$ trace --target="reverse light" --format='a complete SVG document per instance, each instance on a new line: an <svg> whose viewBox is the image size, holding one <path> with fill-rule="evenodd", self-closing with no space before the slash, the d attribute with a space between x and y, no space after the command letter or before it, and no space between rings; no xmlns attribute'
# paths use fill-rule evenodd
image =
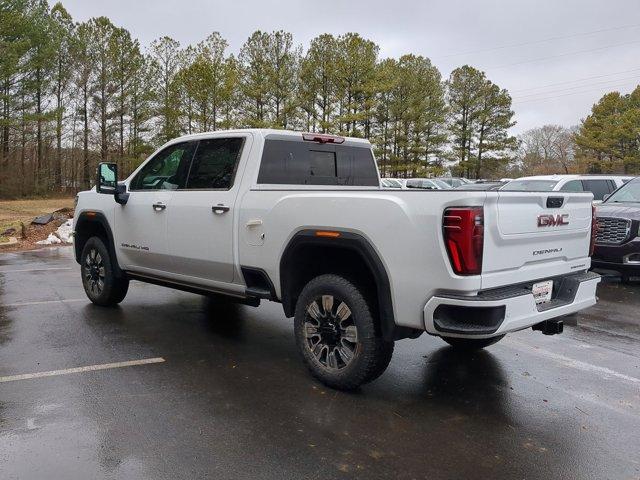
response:
<svg viewBox="0 0 640 480"><path fill-rule="evenodd" d="M445 209L443 220L443 234L451 265L455 273L459 275L476 275L481 273L482 267L484 236L484 216L482 207L455 207Z"/></svg>
<svg viewBox="0 0 640 480"><path fill-rule="evenodd" d="M323 144L328 143L337 144L341 144L345 141L344 137L337 136L324 134L308 133L302 133L303 140L317 142Z"/></svg>

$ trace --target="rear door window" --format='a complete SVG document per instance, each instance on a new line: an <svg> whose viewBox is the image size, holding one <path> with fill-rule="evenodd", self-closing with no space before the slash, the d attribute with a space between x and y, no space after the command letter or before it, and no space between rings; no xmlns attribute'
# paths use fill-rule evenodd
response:
<svg viewBox="0 0 640 480"><path fill-rule="evenodd" d="M237 166L240 156L244 139L240 137L216 138L201 140L198 144L189 173L185 189L228 189L232 187Z"/></svg>
<svg viewBox="0 0 640 480"><path fill-rule="evenodd" d="M590 179L588 180L583 180L584 187L586 191L592 192L594 196L594 200L603 200L604 196L611 192L609 185L608 180L604 179Z"/></svg>
<svg viewBox="0 0 640 480"><path fill-rule="evenodd" d="M258 184L315 185L380 186L375 163L370 148L344 145L324 145L310 142L273 139L266 139L258 177Z"/></svg>

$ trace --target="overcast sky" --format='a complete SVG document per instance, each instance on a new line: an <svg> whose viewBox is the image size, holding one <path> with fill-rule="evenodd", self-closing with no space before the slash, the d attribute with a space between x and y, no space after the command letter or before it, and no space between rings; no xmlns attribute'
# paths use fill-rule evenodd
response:
<svg viewBox="0 0 640 480"><path fill-rule="evenodd" d="M513 129L515 134L546 123L574 125L588 114L592 104L605 92L616 90L627 93L640 83L640 0L450 0L436 1L404 0L319 0L312 2L300 0L182 0L61 0L77 22L101 15L109 17L116 25L125 27L145 46L157 37L169 35L184 45L197 43L213 31L219 31L229 43L231 52L236 53L251 32L258 29L268 31L282 29L292 33L296 42L306 47L310 39L322 33L357 32L380 45L380 57L397 57L405 53L419 54L431 58L446 79L452 69L466 63L485 71L491 80L512 93L518 125Z"/></svg>

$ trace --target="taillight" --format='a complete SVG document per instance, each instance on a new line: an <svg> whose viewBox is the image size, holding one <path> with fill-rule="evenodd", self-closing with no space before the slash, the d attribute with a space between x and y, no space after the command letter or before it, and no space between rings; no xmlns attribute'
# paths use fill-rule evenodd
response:
<svg viewBox="0 0 640 480"><path fill-rule="evenodd" d="M481 274L482 266L484 235L484 216L482 207L456 207L446 209L443 218L443 234L451 265L455 273L459 275L472 275Z"/></svg>
<svg viewBox="0 0 640 480"><path fill-rule="evenodd" d="M598 230L598 224L596 214L596 209L595 205L592 205L592 214L591 231L591 235L589 251L589 256L593 256L595 248L595 243L596 237Z"/></svg>

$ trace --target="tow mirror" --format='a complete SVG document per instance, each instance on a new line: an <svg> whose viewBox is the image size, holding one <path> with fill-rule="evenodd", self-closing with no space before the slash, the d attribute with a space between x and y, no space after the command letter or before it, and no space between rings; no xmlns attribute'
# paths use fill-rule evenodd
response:
<svg viewBox="0 0 640 480"><path fill-rule="evenodd" d="M126 186L117 182L118 176L118 168L116 163L100 163L98 166L96 188L97 193L113 195L116 202L123 205L126 204L129 196L126 192Z"/></svg>
<svg viewBox="0 0 640 480"><path fill-rule="evenodd" d="M117 164L113 163L100 163L98 166L98 176L96 184L97 193L106 194L116 194L117 178Z"/></svg>

